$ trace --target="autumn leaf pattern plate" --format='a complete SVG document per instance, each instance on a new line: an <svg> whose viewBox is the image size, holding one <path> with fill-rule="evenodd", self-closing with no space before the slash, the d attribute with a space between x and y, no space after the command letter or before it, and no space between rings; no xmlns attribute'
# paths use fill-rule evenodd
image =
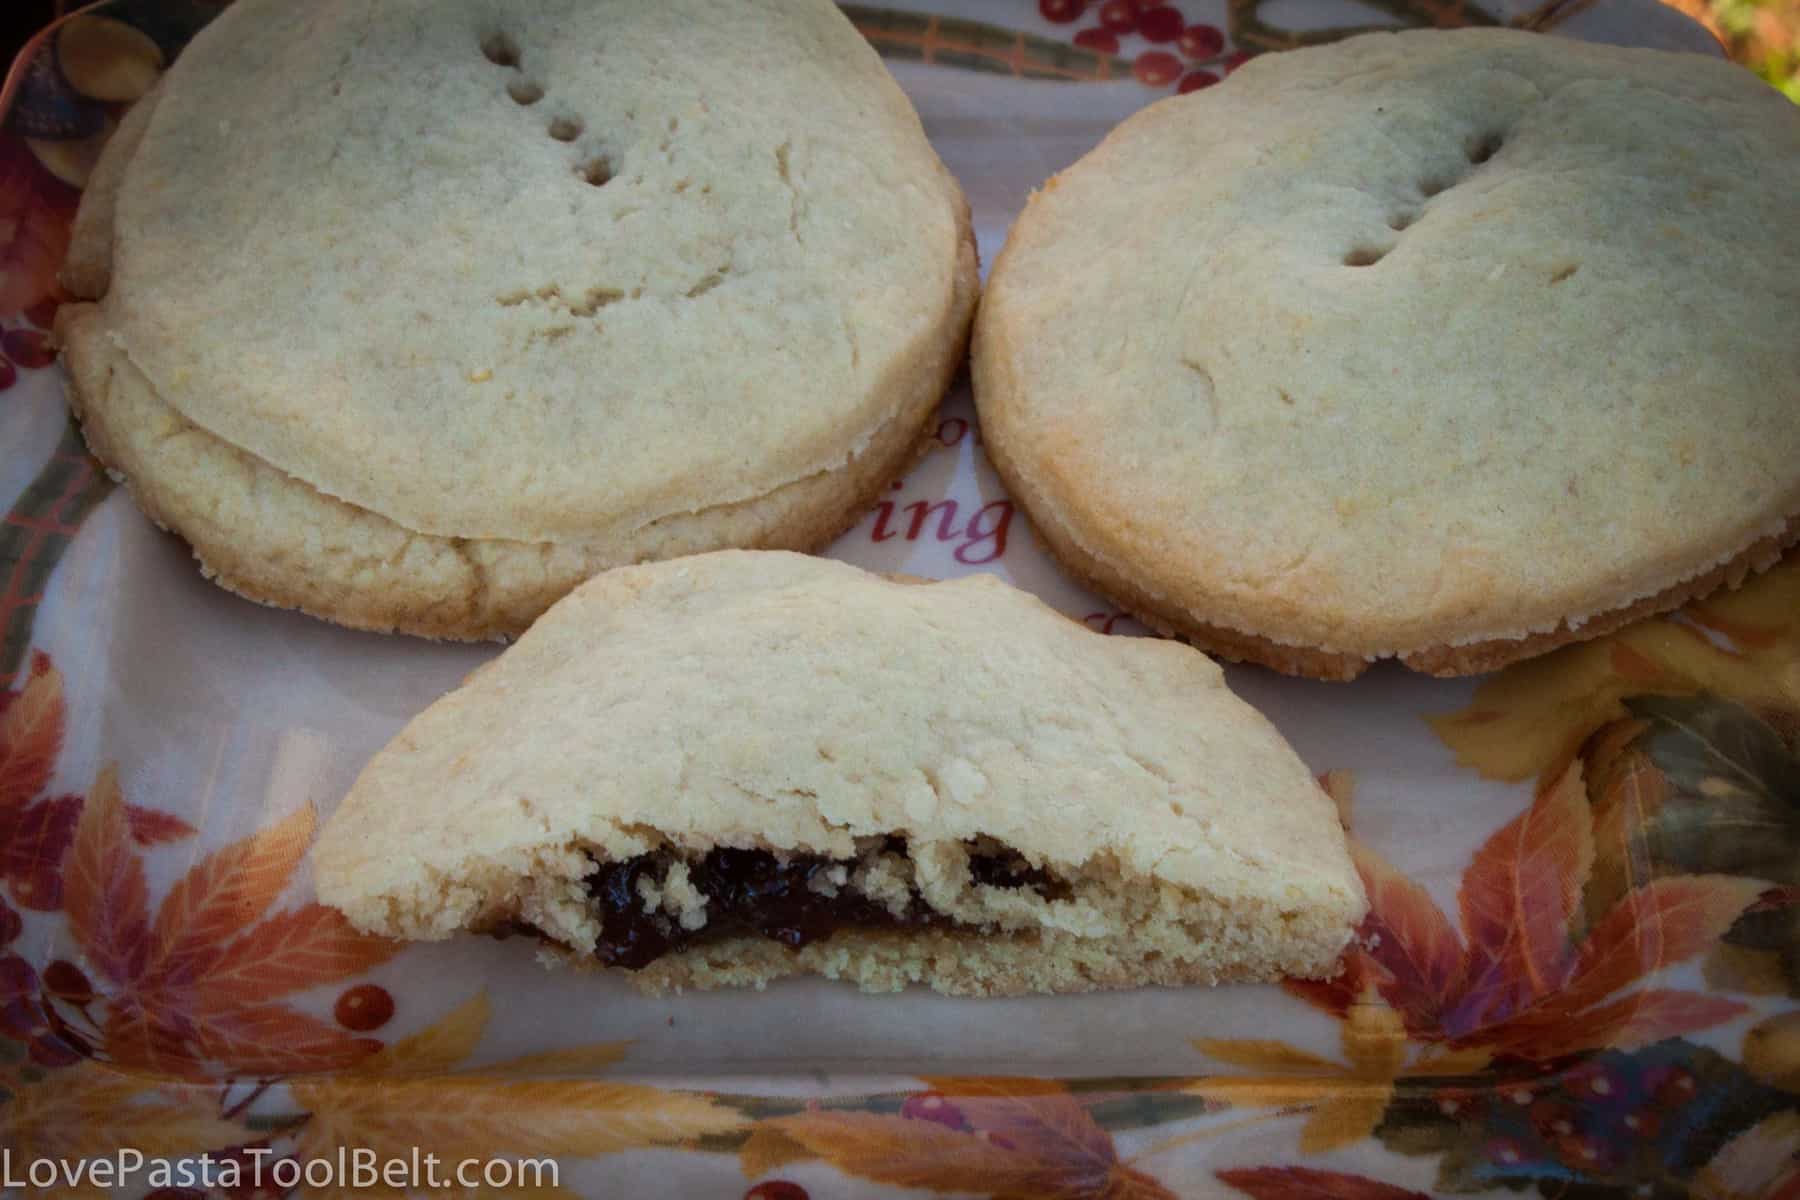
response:
<svg viewBox="0 0 1800 1200"><path fill-rule="evenodd" d="M182 546L153 529L97 469L68 423L47 338L72 211L104 138L218 6L208 0L117 0L40 40L9 77L0 147L0 574L0 1145L11 1163L90 1160L128 1147L166 1163L209 1156L212 1183L59 1179L21 1189L41 1195L400 1195L405 1189L272 1172L351 1155L556 1161L557 1183L448 1185L435 1194L810 1198L934 1194L1075 1200L1217 1196L1391 1200L1436 1195L1800 1197L1800 561L1735 592L1479 681L1432 681L1384 668L1349 686L1311 683L1233 667L1232 685L1280 724L1342 805L1373 907L1340 977L1328 983L991 1002L866 995L811 980L754 993L644 999L614 980L541 971L522 939L406 948L359 934L312 899L304 855L316 825L366 759L400 724L495 650L368 637L242 603L199 580ZM1646 0L1538 6L1465 0L1006 0L918 3L846 8L889 61L972 200L986 259L1030 189L1147 101L1213 86L1250 55L1374 26L1523 23L1581 36L1707 49L1706 36ZM946 401L930 452L831 553L866 566L934 576L996 571L1107 634L1144 631L1058 574L986 465L965 392Z"/></svg>

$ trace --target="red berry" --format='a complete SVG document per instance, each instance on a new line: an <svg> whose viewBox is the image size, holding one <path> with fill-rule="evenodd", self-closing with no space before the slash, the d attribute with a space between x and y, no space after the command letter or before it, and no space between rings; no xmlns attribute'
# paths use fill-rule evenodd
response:
<svg viewBox="0 0 1800 1200"><path fill-rule="evenodd" d="M34 997L38 991L38 976L28 961L16 954L0 955L0 998L25 997Z"/></svg>
<svg viewBox="0 0 1800 1200"><path fill-rule="evenodd" d="M1039 10L1044 19L1059 24L1070 23L1080 18L1085 10L1086 0L1039 0Z"/></svg>
<svg viewBox="0 0 1800 1200"><path fill-rule="evenodd" d="M4 391L12 387L17 380L17 370L11 361L0 355L0 391Z"/></svg>
<svg viewBox="0 0 1800 1200"><path fill-rule="evenodd" d="M1178 92L1184 94L1210 87L1220 82L1220 77L1212 72L1203 70L1189 71L1182 77L1178 86Z"/></svg>
<svg viewBox="0 0 1800 1200"><path fill-rule="evenodd" d="M90 981L82 971L72 963L60 959L52 962L46 967L43 976L44 984L52 995L77 1006L82 1006L92 1001L94 994Z"/></svg>
<svg viewBox="0 0 1800 1200"><path fill-rule="evenodd" d="M1236 50L1226 57L1223 63L1224 69L1228 75L1235 71L1247 62L1253 57L1248 51Z"/></svg>
<svg viewBox="0 0 1800 1200"><path fill-rule="evenodd" d="M1203 23L1196 23L1186 27L1177 40L1178 49L1187 57L1198 60L1209 59L1221 53L1224 46L1224 35L1217 27Z"/></svg>
<svg viewBox="0 0 1800 1200"><path fill-rule="evenodd" d="M902 1105L900 1115L904 1118L934 1122L953 1130L963 1130L969 1127L960 1109L939 1092L925 1092L909 1095Z"/></svg>
<svg viewBox="0 0 1800 1200"><path fill-rule="evenodd" d="M1544 1099L1532 1104L1529 1110L1529 1117L1538 1135L1547 1141L1574 1136L1580 1127L1580 1114L1573 1106L1556 1100Z"/></svg>
<svg viewBox="0 0 1800 1200"><path fill-rule="evenodd" d="M1167 5L1159 5L1142 10L1138 19L1138 31L1148 41L1160 43L1175 41L1181 36L1185 23L1179 11Z"/></svg>
<svg viewBox="0 0 1800 1200"><path fill-rule="evenodd" d="M1093 28L1078 32L1073 39L1075 45L1101 53L1117 54L1120 44L1117 35L1105 29Z"/></svg>
<svg viewBox="0 0 1800 1200"><path fill-rule="evenodd" d="M1133 71L1137 79L1146 86L1161 87L1175 81L1181 72L1180 62L1175 56L1163 51L1146 51L1138 56L1133 65Z"/></svg>
<svg viewBox="0 0 1800 1200"><path fill-rule="evenodd" d="M55 356L44 333L40 330L19 328L5 331L0 337L0 348L16 365L29 369L40 369L49 365L54 361Z"/></svg>
<svg viewBox="0 0 1800 1200"><path fill-rule="evenodd" d="M365 984L347 990L338 999L334 1007L334 1015L339 1024L350 1030L366 1032L380 1028L390 1020L394 1013L394 1002L387 990L375 984Z"/></svg>
<svg viewBox="0 0 1800 1200"><path fill-rule="evenodd" d="M11 906L0 900L0 945L10 944L17 938L22 930L21 918Z"/></svg>
<svg viewBox="0 0 1800 1200"><path fill-rule="evenodd" d="M29 1042L49 1032L49 1026L37 1001L31 998L17 998L0 1005L0 1031L17 1041Z"/></svg>
<svg viewBox="0 0 1800 1200"><path fill-rule="evenodd" d="M1137 27L1138 19L1137 10L1129 0L1108 0L1102 6L1099 12L1099 19L1103 28L1116 34L1132 33Z"/></svg>
<svg viewBox="0 0 1800 1200"><path fill-rule="evenodd" d="M744 1200L810 1200L809 1193L800 1185L784 1180L768 1180L751 1187L744 1195Z"/></svg>
<svg viewBox="0 0 1800 1200"><path fill-rule="evenodd" d="M52 328L57 310L62 302L55 298L47 298L23 310L25 315L36 327L47 330Z"/></svg>

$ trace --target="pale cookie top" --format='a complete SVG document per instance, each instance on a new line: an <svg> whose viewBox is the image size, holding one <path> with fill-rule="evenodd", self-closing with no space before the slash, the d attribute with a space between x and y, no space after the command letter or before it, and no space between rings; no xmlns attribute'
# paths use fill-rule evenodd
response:
<svg viewBox="0 0 1800 1200"><path fill-rule="evenodd" d="M487 0L241 0L192 41L170 73L119 194L113 284L106 301L114 336L164 399L197 425L325 492L432 535L556 541L630 530L661 516L750 499L804 476L838 468L890 419L900 379L935 346L954 298L963 198L875 53L827 0L535 0L528 4Z"/></svg>
<svg viewBox="0 0 1800 1200"><path fill-rule="evenodd" d="M989 434L1085 549L1147 589L1211 622L1284 642L1373 656L1540 631L1651 595L1736 556L1800 511L1800 111L1743 69L1698 56L1583 45L1551 37L1486 30L1383 34L1257 59L1221 87L1148 107L1034 197L1013 231L982 304L977 381Z"/></svg>
<svg viewBox="0 0 1800 1200"><path fill-rule="evenodd" d="M603 573L559 602L515 645L417 718L367 766L320 838L313 861L321 896L366 927L454 929L533 872L589 870L572 848L620 859L644 852L658 836L688 848L749 844L849 859L856 837L898 833L920 842L995 837L1038 863L1072 868L1110 857L1126 879L1167 880L1267 914L1328 909L1355 923L1363 901L1334 806L1282 736L1227 688L1217 665L1178 642L1098 635L988 575L926 585L893 581L838 562L779 552L727 551Z"/></svg>

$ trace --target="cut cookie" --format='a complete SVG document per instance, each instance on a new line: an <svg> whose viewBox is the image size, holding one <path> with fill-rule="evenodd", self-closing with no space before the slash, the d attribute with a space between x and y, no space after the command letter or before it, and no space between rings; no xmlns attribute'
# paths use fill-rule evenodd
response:
<svg viewBox="0 0 1800 1200"><path fill-rule="evenodd" d="M967 205L873 50L826 0L747 0L733 5L552 0L537 4L240 0L200 34L109 145L78 218L64 280L91 303L66 306L58 319L74 404L91 444L154 519L189 540L208 574L239 593L357 627L462 639L514 635L580 580L613 565L731 546L815 549L846 528L908 462L961 357L978 283Z"/></svg>
<svg viewBox="0 0 1800 1200"><path fill-rule="evenodd" d="M1333 804L1272 725L1227 690L1217 665L1179 642L1101 636L986 575L930 585L890 580L841 563L773 552L723 552L603 573L558 603L515 645L421 715L369 763L321 835L312 860L319 896L365 931L432 940L462 931L533 932L580 962L622 968L647 989L746 984L809 971L885 991L918 981L949 993L987 995L1329 975L1366 906Z"/></svg>
<svg viewBox="0 0 1800 1200"><path fill-rule="evenodd" d="M1674 606L1773 564L1800 533L1800 248L1800 111L1741 68L1699 56L1595 46L1508 30L1385 33L1257 59L1219 87L1148 107L1031 199L994 268L977 327L973 376L987 450L1061 561L1152 625L1221 654L1307 675L1347 679L1386 656L1439 675L1489 670Z"/></svg>

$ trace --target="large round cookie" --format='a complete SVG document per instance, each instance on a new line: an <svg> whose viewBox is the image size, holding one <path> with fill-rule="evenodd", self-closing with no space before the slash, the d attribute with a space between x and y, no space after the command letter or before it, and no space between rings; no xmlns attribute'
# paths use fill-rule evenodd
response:
<svg viewBox="0 0 1800 1200"><path fill-rule="evenodd" d="M127 477L147 512L191 541L206 570L240 593L357 626L463 638L514 634L571 586L607 565L728 546L816 547L844 527L905 463L959 360L977 284L965 201L873 51L827 0L450 2L241 0L198 37L111 145L79 218L66 280L97 303L67 307L61 326L75 405L96 453Z"/></svg>
<svg viewBox="0 0 1800 1200"><path fill-rule="evenodd" d="M975 383L987 445L1001 472L1064 562L1155 624L1218 652L1305 674L1348 679L1382 656L1440 675L1485 670L1615 626L1767 567L1800 531L1800 111L1741 69L1702 57L1584 45L1510 31L1388 33L1256 60L1221 87L1147 108L1032 198L995 267L976 328Z"/></svg>

